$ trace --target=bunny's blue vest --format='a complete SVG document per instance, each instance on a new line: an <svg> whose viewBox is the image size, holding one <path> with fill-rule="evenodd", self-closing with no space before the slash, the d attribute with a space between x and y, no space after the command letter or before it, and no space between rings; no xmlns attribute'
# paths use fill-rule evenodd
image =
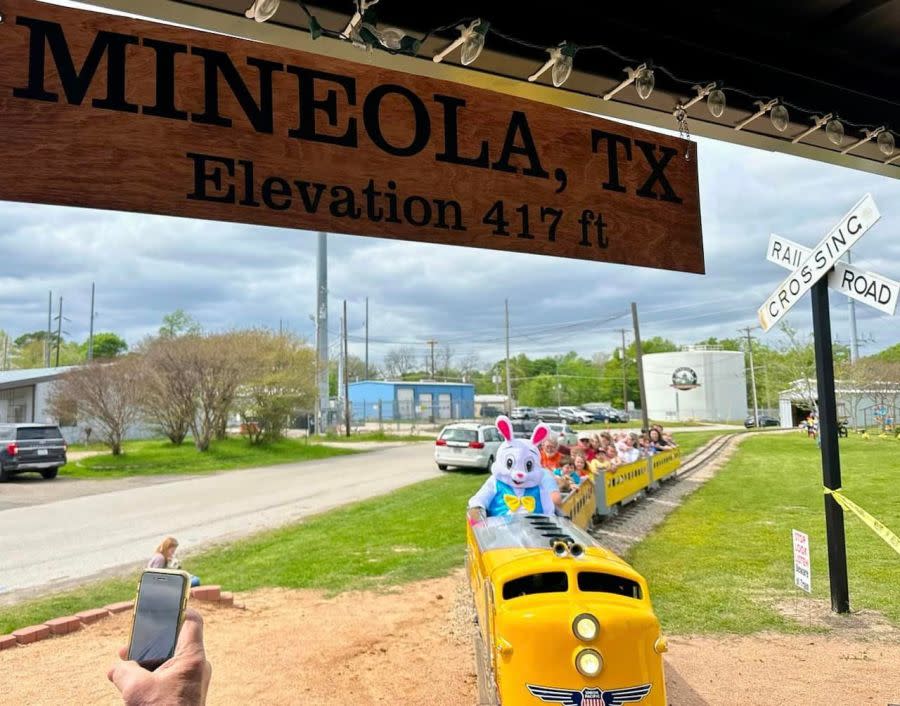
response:
<svg viewBox="0 0 900 706"><path fill-rule="evenodd" d="M496 488L494 496L487 509L487 516L503 516L520 512L524 514L543 514L541 498L541 487L537 486L523 489L524 493L521 499L517 496L513 487L501 481L495 480Z"/></svg>

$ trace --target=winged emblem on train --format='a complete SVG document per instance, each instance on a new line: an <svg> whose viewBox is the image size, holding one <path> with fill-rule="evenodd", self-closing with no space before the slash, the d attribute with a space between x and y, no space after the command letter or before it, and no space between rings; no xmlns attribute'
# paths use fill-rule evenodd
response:
<svg viewBox="0 0 900 706"><path fill-rule="evenodd" d="M651 689L651 684L608 690L591 687L578 690L563 689L526 684L530 693L545 702L559 704L563 706L615 706L642 701Z"/></svg>

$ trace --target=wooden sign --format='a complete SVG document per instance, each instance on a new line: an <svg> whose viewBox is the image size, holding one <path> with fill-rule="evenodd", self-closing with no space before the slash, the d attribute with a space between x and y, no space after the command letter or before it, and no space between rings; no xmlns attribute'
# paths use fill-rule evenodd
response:
<svg viewBox="0 0 900 706"><path fill-rule="evenodd" d="M0 199L150 213L355 234L604 261L699 273L704 271L696 159L683 157L688 142L567 110L449 82L198 31L25 0L3 0L0 39Z"/></svg>

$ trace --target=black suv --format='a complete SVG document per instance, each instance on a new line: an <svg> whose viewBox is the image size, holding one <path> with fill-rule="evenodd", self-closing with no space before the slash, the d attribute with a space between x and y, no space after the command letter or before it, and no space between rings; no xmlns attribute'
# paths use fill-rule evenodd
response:
<svg viewBox="0 0 900 706"><path fill-rule="evenodd" d="M60 467L67 463L66 453L67 445L58 426L42 424L11 424L0 424L0 481L6 481L16 474L29 471L40 472L44 479L55 478Z"/></svg>

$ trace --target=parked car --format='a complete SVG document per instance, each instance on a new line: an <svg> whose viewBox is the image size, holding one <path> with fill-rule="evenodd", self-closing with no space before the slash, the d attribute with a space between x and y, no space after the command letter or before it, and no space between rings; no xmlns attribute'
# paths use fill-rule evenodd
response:
<svg viewBox="0 0 900 706"><path fill-rule="evenodd" d="M490 418L494 418L504 413L500 408L488 405L483 405L481 408L480 415L481 417Z"/></svg>
<svg viewBox="0 0 900 706"><path fill-rule="evenodd" d="M552 435L561 443L569 446L577 444L578 435L567 423L563 422L558 423L553 422L549 423L545 424L550 430Z"/></svg>
<svg viewBox="0 0 900 706"><path fill-rule="evenodd" d="M533 432L538 423L537 421L527 420L514 420L512 423L512 427L514 438L530 439Z"/></svg>
<svg viewBox="0 0 900 706"><path fill-rule="evenodd" d="M531 407L515 407L510 414L511 419L536 419L536 410Z"/></svg>
<svg viewBox="0 0 900 706"><path fill-rule="evenodd" d="M469 423L450 424L443 428L435 442L435 461L440 470L447 470L449 466L484 469L489 472L496 456L497 450L503 440L495 426Z"/></svg>
<svg viewBox="0 0 900 706"><path fill-rule="evenodd" d="M766 415L759 415L759 427L778 427L782 425L779 419ZM756 420L753 414L746 418L744 425L747 429L752 428L756 426Z"/></svg>
<svg viewBox="0 0 900 706"><path fill-rule="evenodd" d="M548 422L560 422L564 420L557 408L540 408L536 410L536 417L539 421Z"/></svg>
<svg viewBox="0 0 900 706"><path fill-rule="evenodd" d="M57 425L17 423L15 424L0 424L0 481L6 481L16 474L33 471L38 472L46 479L52 479L57 476L59 468L67 463L66 451L67 445Z"/></svg>
<svg viewBox="0 0 900 706"><path fill-rule="evenodd" d="M599 403L591 403L580 406L586 410L593 414L595 421L607 423L609 422L616 423L629 421L630 417L626 412L616 409L608 405Z"/></svg>
<svg viewBox="0 0 900 706"><path fill-rule="evenodd" d="M578 407L570 406L565 406L557 408L564 422L588 424L594 422L594 415L589 411Z"/></svg>

